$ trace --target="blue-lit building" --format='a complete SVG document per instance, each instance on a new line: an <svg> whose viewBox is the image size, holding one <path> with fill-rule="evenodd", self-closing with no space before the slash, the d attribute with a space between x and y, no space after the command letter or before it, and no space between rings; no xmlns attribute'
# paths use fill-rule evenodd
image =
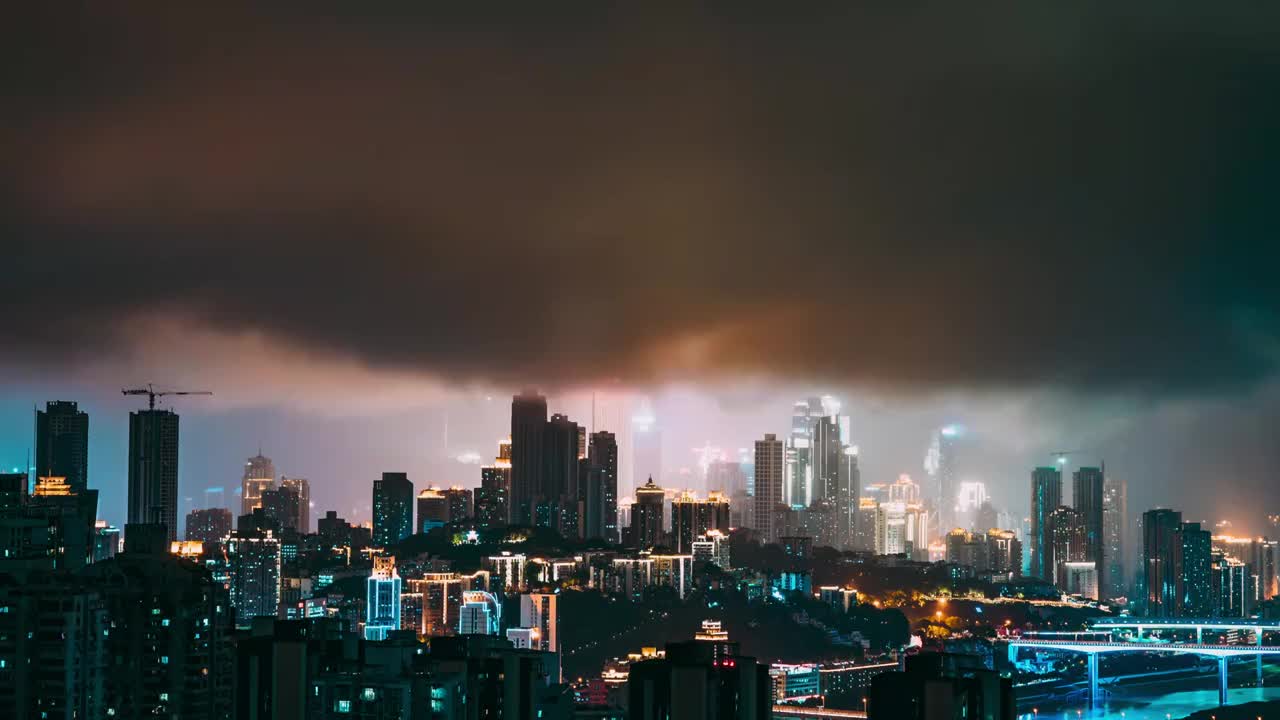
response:
<svg viewBox="0 0 1280 720"><path fill-rule="evenodd" d="M389 632L400 629L401 613L401 604L400 599L402 582L396 570L395 557L375 557L373 572L367 580L366 611L364 634L366 640L384 640Z"/></svg>
<svg viewBox="0 0 1280 720"><path fill-rule="evenodd" d="M811 593L811 578L809 572L799 571L787 571L779 574L774 583L775 593L785 594L791 592L799 592L807 594Z"/></svg>
<svg viewBox="0 0 1280 720"><path fill-rule="evenodd" d="M1062 493L1062 474L1058 467L1038 467L1033 470L1031 477L1030 542L1030 561L1029 576L1053 582L1054 576L1053 567L1048 557L1050 541L1049 515L1061 505Z"/></svg>

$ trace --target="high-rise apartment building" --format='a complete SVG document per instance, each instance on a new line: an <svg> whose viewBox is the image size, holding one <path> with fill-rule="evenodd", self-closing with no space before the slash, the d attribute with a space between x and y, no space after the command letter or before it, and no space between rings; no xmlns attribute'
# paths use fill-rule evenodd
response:
<svg viewBox="0 0 1280 720"><path fill-rule="evenodd" d="M598 528L594 520L588 525L589 531L586 537L600 537L612 542L618 541L618 500L619 468L618 445L614 433L605 431L591 433L588 451L588 464L599 471L599 523Z"/></svg>
<svg viewBox="0 0 1280 720"><path fill-rule="evenodd" d="M230 535L233 529L233 519L230 511L224 508L195 509L186 517L185 536L186 540L200 541L206 543L214 543L221 542Z"/></svg>
<svg viewBox="0 0 1280 720"><path fill-rule="evenodd" d="M35 440L34 457L35 477L64 477L75 493L87 489L88 428L89 420L87 413L79 410L76 402L68 401L49 401L44 411L35 411Z"/></svg>
<svg viewBox="0 0 1280 720"><path fill-rule="evenodd" d="M924 499L936 515L936 526L943 529L956 527L957 485L957 458L958 446L964 431L961 426L953 424L938 428L926 453L924 464L928 479L927 486L924 491Z"/></svg>
<svg viewBox="0 0 1280 720"><path fill-rule="evenodd" d="M545 450L544 437L547 424L547 409L546 398L532 391L527 391L513 397L511 415L511 483L509 499L510 507L510 524L530 527L535 524L536 507L545 484L543 477L545 466L543 454Z"/></svg>
<svg viewBox="0 0 1280 720"><path fill-rule="evenodd" d="M1086 563L1087 543L1087 533L1083 514L1075 508L1060 506L1047 516L1047 531L1044 558L1046 569L1050 574L1048 580L1061 589L1066 589L1066 563Z"/></svg>
<svg viewBox="0 0 1280 720"><path fill-rule="evenodd" d="M171 410L142 410L130 413L128 487L128 524L164 524L171 541L177 539L178 462L179 456L179 416Z"/></svg>
<svg viewBox="0 0 1280 720"><path fill-rule="evenodd" d="M1049 541L1048 515L1061 506L1062 494L1062 479L1061 470L1056 467L1039 467L1034 469L1031 475L1030 543L1030 576L1053 582L1053 562L1045 562Z"/></svg>
<svg viewBox="0 0 1280 720"><path fill-rule="evenodd" d="M502 527L508 524L509 516L509 503L511 476L511 443L509 439L500 442L498 455L493 464L481 467L481 484L474 494L474 515L477 525L481 528Z"/></svg>
<svg viewBox="0 0 1280 720"><path fill-rule="evenodd" d="M1085 531L1085 551L1083 560L1095 563L1100 579L1105 568L1104 498L1104 467L1080 467L1073 474L1073 506L1081 515Z"/></svg>
<svg viewBox="0 0 1280 720"><path fill-rule="evenodd" d="M260 506L266 516L282 529L299 531L298 525L301 501L295 490L282 485L278 488L263 490L259 499Z"/></svg>
<svg viewBox="0 0 1280 720"><path fill-rule="evenodd" d="M663 545L664 525L665 491L650 478L647 483L636 490L635 500L631 508L630 544L641 550Z"/></svg>
<svg viewBox="0 0 1280 720"><path fill-rule="evenodd" d="M310 512L310 492L309 481L304 478L292 478L281 476L280 487L291 490L298 497L297 519L290 525L300 532L305 533L311 533Z"/></svg>
<svg viewBox="0 0 1280 720"><path fill-rule="evenodd" d="M520 596L520 627L533 629L537 632L533 637L532 649L551 653L559 652L559 647L557 601L558 595L554 593L529 593Z"/></svg>
<svg viewBox="0 0 1280 720"><path fill-rule="evenodd" d="M241 627L248 627L255 617L275 617L278 613L281 589L281 569L282 557L280 540L272 531L253 528L246 525L231 535L226 544L230 571L231 602L235 610L236 624Z"/></svg>
<svg viewBox="0 0 1280 720"><path fill-rule="evenodd" d="M364 628L364 637L368 640L385 640L388 633L401 628L401 597L402 581L397 571L394 556L374 556L373 561L373 571L367 580L366 609Z"/></svg>
<svg viewBox="0 0 1280 720"><path fill-rule="evenodd" d="M428 488L420 492L417 497L417 532L426 533L435 528L442 527L450 522L449 513L449 502L443 491L438 488Z"/></svg>
<svg viewBox="0 0 1280 720"><path fill-rule="evenodd" d="M1213 544L1210 532L1201 528L1200 523L1184 523L1180 512L1164 509L1156 509L1145 512L1142 519L1144 572L1143 583L1146 594L1146 614L1150 617L1206 617L1212 612L1214 603L1212 562Z"/></svg>
<svg viewBox="0 0 1280 720"><path fill-rule="evenodd" d="M384 472L380 480L374 481L372 502L373 520L373 542L375 546L386 547L402 541L413 534L413 485L405 473L395 472Z"/></svg>
<svg viewBox="0 0 1280 720"><path fill-rule="evenodd" d="M672 543L677 553L691 553L693 544L697 537L715 529L727 534L729 529L730 505L728 497L720 492L711 492L706 499L699 499L691 492L684 492L672 502Z"/></svg>
<svg viewBox="0 0 1280 720"><path fill-rule="evenodd" d="M759 533L762 542L771 542L776 540L778 534L775 526L778 514L784 503L783 491L784 477L784 443L776 438L775 434L766 434L763 440L755 441L754 507L752 527Z"/></svg>
<svg viewBox="0 0 1280 720"><path fill-rule="evenodd" d="M535 526L555 528L564 536L577 537L578 515L578 492L577 483L579 452L579 425L562 414L554 414L547 422L543 434L543 486L535 491L537 498L534 521Z"/></svg>

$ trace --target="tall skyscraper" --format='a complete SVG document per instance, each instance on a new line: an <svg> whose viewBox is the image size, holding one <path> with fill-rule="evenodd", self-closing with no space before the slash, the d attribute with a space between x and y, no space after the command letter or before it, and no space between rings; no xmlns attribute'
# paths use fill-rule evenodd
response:
<svg viewBox="0 0 1280 720"><path fill-rule="evenodd" d="M837 529L839 548L846 550L855 549L855 539L858 533L857 527L861 489L860 475L857 446L845 445L842 450L838 481L839 485L836 504L838 525Z"/></svg>
<svg viewBox="0 0 1280 720"><path fill-rule="evenodd" d="M787 441L784 456L786 477L783 492L783 502L793 508L808 507L814 501L814 446L815 426L824 415L820 398L813 397L795 403L793 409L791 431Z"/></svg>
<svg viewBox="0 0 1280 720"><path fill-rule="evenodd" d="M1174 617L1180 615L1183 597L1182 556L1183 548L1181 534L1182 527L1181 512L1165 509L1155 509L1144 512L1142 521L1144 586L1146 591L1145 614L1149 617Z"/></svg>
<svg viewBox="0 0 1280 720"><path fill-rule="evenodd" d="M1183 523L1181 531L1182 541L1182 557L1183 597L1179 614L1188 617L1207 617L1212 613L1213 605L1212 580L1212 539L1210 530L1200 528L1200 523Z"/></svg>
<svg viewBox="0 0 1280 720"><path fill-rule="evenodd" d="M544 446L543 455L544 469L542 475L544 486L537 491L534 524L538 526L556 528L565 536L576 537L578 521L578 494L577 490L579 426L563 414L554 414L547 423L543 434Z"/></svg>
<svg viewBox="0 0 1280 720"><path fill-rule="evenodd" d="M177 539L177 516L179 437L179 416L171 410L142 410L130 413L128 488L128 524L164 524L171 541Z"/></svg>
<svg viewBox="0 0 1280 720"><path fill-rule="evenodd" d="M1053 467L1039 467L1034 469L1031 475L1030 542L1030 568L1029 575L1052 582L1054 570L1052 564L1046 562L1046 555L1049 538L1048 515L1061 505L1062 478L1060 469Z"/></svg>
<svg viewBox="0 0 1280 720"><path fill-rule="evenodd" d="M402 581L397 571L394 556L374 556L373 561L373 570L367 581L366 608L364 635L367 640L385 640L388 633L401 628L401 597Z"/></svg>
<svg viewBox="0 0 1280 720"><path fill-rule="evenodd" d="M783 504L784 460L784 444L773 434L766 434L763 440L755 440L755 477L754 514L752 526L759 534L762 542L775 542L777 537L776 517Z"/></svg>
<svg viewBox="0 0 1280 720"><path fill-rule="evenodd" d="M957 500L957 465L956 458L958 446L964 430L960 425L951 424L938 429L926 454L924 465L929 481L925 490L925 499L937 516L937 526L944 530L956 527L955 511Z"/></svg>
<svg viewBox="0 0 1280 720"><path fill-rule="evenodd" d="M1104 569L1099 573L1106 598L1130 597L1127 565L1128 531L1127 486L1124 480L1105 479L1103 491L1103 519Z"/></svg>
<svg viewBox="0 0 1280 720"><path fill-rule="evenodd" d="M246 461L241 486L242 515L251 514L253 510L262 506L261 496L264 491L270 489L274 486L275 468L270 458L263 456L260 451L256 456L250 458Z"/></svg>
<svg viewBox="0 0 1280 720"><path fill-rule="evenodd" d="M1085 532L1085 546L1084 561L1093 562L1101 585L1101 579L1104 575L1105 562L1104 507L1104 469L1096 467L1080 467L1073 473L1073 506L1081 514Z"/></svg>
<svg viewBox="0 0 1280 720"><path fill-rule="evenodd" d="M546 398L527 389L521 394L513 397L511 416L511 486L508 501L510 505L510 524L530 527L535 524L535 514L540 492L544 487L544 438L547 422L547 411Z"/></svg>
<svg viewBox="0 0 1280 720"><path fill-rule="evenodd" d="M400 542L413 534L413 485L405 473L391 472L384 472L381 479L374 481L372 505L373 517L373 542L375 546L385 547Z"/></svg>
<svg viewBox="0 0 1280 720"><path fill-rule="evenodd" d="M79 410L76 402L67 401L49 401L44 411L37 410L35 414L36 435L35 456L35 477L64 477L75 493L87 489L88 427L88 414Z"/></svg>
<svg viewBox="0 0 1280 720"><path fill-rule="evenodd" d="M618 504L619 466L618 447L614 433L605 431L591 433L588 454L588 463L599 470L600 496L600 526L598 531L591 529L599 535L588 534L588 537L602 537L611 542L618 542Z"/></svg>
<svg viewBox="0 0 1280 720"><path fill-rule="evenodd" d="M281 487L292 490L298 496L298 513L294 526L299 531L305 533L311 532L310 513L310 495L309 480L302 478L292 478L281 476Z"/></svg>
<svg viewBox="0 0 1280 720"><path fill-rule="evenodd" d="M630 543L638 549L644 550L663 544L665 492L650 479L647 483L636 490L635 501L631 507Z"/></svg>

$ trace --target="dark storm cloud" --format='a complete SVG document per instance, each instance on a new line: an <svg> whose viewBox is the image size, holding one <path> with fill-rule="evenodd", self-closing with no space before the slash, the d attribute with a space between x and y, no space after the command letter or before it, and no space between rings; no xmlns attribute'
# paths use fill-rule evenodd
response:
<svg viewBox="0 0 1280 720"><path fill-rule="evenodd" d="M77 16L31 18L7 29L0 201L6 252L0 319L10 339L4 354L17 362L78 362L123 347L122 329L139 316L163 312L218 331L257 330L304 349L462 379L569 382L608 378L638 381L730 371L916 385L1049 383L1084 388L1207 388L1256 380L1272 372L1278 335L1274 192L1280 177L1280 24L1270 8L1024 7L995 10L849 3L824 8L733 9L690 16L656 12L514 10L494 19L477 12L335 8L266 16L224 9L91 5Z"/></svg>

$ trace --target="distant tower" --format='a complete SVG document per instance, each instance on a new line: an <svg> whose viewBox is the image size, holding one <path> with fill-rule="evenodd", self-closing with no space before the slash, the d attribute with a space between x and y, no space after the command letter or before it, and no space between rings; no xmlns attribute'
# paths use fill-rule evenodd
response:
<svg viewBox="0 0 1280 720"><path fill-rule="evenodd" d="M579 426L565 415L556 413L548 421L543 432L543 487L535 491L537 497L534 525L555 528L567 537L577 537L577 491Z"/></svg>
<svg viewBox="0 0 1280 720"><path fill-rule="evenodd" d="M777 530L774 526L774 518L783 503L783 492L784 444L773 434L766 434L763 440L755 440L755 477L754 514L752 526L760 535L762 542L772 542L776 540Z"/></svg>
<svg viewBox="0 0 1280 720"><path fill-rule="evenodd" d="M128 487L128 524L165 524L170 542L177 539L178 456L179 444L179 416L171 410L143 410L130 413Z"/></svg>
<svg viewBox="0 0 1280 720"><path fill-rule="evenodd" d="M935 434L931 445L926 454L924 466L929 478L925 492L926 500L933 508L937 515L938 526L944 533L956 525L955 509L957 504L957 465L956 460L957 446L963 433L962 426L952 424L940 428Z"/></svg>
<svg viewBox="0 0 1280 720"><path fill-rule="evenodd" d="M74 493L79 493L87 489L88 414L78 409L77 403L68 401L52 401L47 403L45 411L37 410L35 414L36 435L35 456L35 477L64 477Z"/></svg>
<svg viewBox="0 0 1280 720"><path fill-rule="evenodd" d="M253 510L262 506L262 493L274 486L275 468L270 458L263 456L260 451L256 456L250 458L246 461L242 479L242 502L241 515L251 514Z"/></svg>
<svg viewBox="0 0 1280 720"><path fill-rule="evenodd" d="M1051 563L1046 561L1049 539L1048 519L1050 514L1061 505L1062 478L1060 469L1053 467L1038 467L1031 473L1030 544L1030 568L1029 575L1052 582L1054 570Z"/></svg>
<svg viewBox="0 0 1280 720"><path fill-rule="evenodd" d="M618 542L618 490L619 478L618 447L615 435L607 431L598 431L591 434L587 461L600 472L600 523L599 536L610 542ZM598 536L588 533L588 537Z"/></svg>
<svg viewBox="0 0 1280 720"><path fill-rule="evenodd" d="M544 485L544 436L547 423L547 409L546 398L533 391L527 390L513 398L511 414L511 490L508 500L510 504L510 523L514 525L533 526L538 496Z"/></svg>
<svg viewBox="0 0 1280 720"><path fill-rule="evenodd" d="M384 547L400 542L413 534L413 485L405 473L384 472L381 479L374 481L372 502L373 520L372 542L377 546Z"/></svg>
<svg viewBox="0 0 1280 720"><path fill-rule="evenodd" d="M367 580L366 611L364 634L366 640L385 640L388 633L401 628L401 593L402 581L397 572L394 557L373 557L373 571Z"/></svg>

